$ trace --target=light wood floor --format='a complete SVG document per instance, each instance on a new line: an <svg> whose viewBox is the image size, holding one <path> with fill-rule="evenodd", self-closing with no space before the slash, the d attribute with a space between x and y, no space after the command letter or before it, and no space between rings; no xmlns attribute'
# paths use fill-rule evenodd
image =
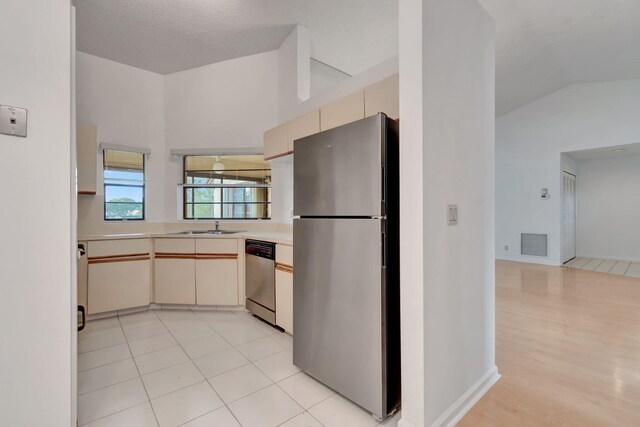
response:
<svg viewBox="0 0 640 427"><path fill-rule="evenodd" d="M544 266L503 261L498 261L496 267L496 326L497 364L502 377L458 425L460 426L577 426L640 426L640 279L569 268Z"/></svg>

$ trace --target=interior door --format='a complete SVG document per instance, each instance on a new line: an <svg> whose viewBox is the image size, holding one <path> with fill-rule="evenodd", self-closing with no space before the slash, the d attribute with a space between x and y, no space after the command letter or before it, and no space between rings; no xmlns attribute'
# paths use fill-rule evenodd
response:
<svg viewBox="0 0 640 427"><path fill-rule="evenodd" d="M563 263L570 261L576 257L576 203L577 199L576 176L567 172L563 172L563 197L562 204L563 210L562 214L563 218L563 231L562 254Z"/></svg>

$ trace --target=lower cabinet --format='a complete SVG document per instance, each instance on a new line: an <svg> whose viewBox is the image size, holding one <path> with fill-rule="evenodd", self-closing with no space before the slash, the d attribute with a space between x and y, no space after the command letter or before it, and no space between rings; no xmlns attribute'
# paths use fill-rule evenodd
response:
<svg viewBox="0 0 640 427"><path fill-rule="evenodd" d="M195 282L196 266L195 256L177 258L178 256L156 254L155 261L154 292L154 302L160 304L196 304Z"/></svg>
<svg viewBox="0 0 640 427"><path fill-rule="evenodd" d="M238 265L237 256L225 258L208 258L197 256L196 263L196 275L195 279L196 287L196 304L201 305L238 305Z"/></svg>
<svg viewBox="0 0 640 427"><path fill-rule="evenodd" d="M238 289L238 258L239 244L237 239L196 239L196 276L195 280L196 290L196 305L226 305L235 306L239 304Z"/></svg>
<svg viewBox="0 0 640 427"><path fill-rule="evenodd" d="M148 305L150 300L151 267L149 257L145 260L126 261L95 263L90 263L88 269L88 313L92 314L143 306Z"/></svg>
<svg viewBox="0 0 640 427"><path fill-rule="evenodd" d="M287 332L293 335L293 275L291 267L277 264L275 274L276 298L276 324L282 328Z"/></svg>
<svg viewBox="0 0 640 427"><path fill-rule="evenodd" d="M150 301L151 277L151 264L148 239L132 239L119 241L94 241L88 242L87 303L87 313L93 314L148 305Z"/></svg>

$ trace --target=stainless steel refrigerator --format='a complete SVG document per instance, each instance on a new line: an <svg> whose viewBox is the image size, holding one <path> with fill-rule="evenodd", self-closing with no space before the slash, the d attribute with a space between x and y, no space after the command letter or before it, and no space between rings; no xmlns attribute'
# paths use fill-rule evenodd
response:
<svg viewBox="0 0 640 427"><path fill-rule="evenodd" d="M398 123L381 114L294 141L294 182L294 364L309 374L367 410L379 419L395 411L400 402L399 244L399 188Z"/></svg>

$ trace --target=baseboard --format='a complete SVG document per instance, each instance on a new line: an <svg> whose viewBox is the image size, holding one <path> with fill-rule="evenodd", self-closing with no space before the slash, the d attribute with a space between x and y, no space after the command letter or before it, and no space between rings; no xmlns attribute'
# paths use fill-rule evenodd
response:
<svg viewBox="0 0 640 427"><path fill-rule="evenodd" d="M562 265L553 260L547 258L541 257L541 259L537 259L527 258L515 256L511 257L502 255L494 257L496 260L507 261L535 264L554 266L558 266Z"/></svg>
<svg viewBox="0 0 640 427"><path fill-rule="evenodd" d="M86 317L87 321L97 320L116 316L136 313L151 310L178 310L211 311L247 311L243 305L233 306L216 306L212 305L206 306L171 304L161 304L151 303L150 305L120 310L101 313L87 315Z"/></svg>
<svg viewBox="0 0 640 427"><path fill-rule="evenodd" d="M584 258L599 259L612 261L633 262L640 262L640 258L632 258L610 257L603 256L589 255L583 255L581 254L576 256L576 258Z"/></svg>
<svg viewBox="0 0 640 427"><path fill-rule="evenodd" d="M430 426L433 427L454 427L464 416L480 399L500 378L498 371L497 366L494 366L486 373L473 385ZM408 423L403 426L409 427Z"/></svg>

